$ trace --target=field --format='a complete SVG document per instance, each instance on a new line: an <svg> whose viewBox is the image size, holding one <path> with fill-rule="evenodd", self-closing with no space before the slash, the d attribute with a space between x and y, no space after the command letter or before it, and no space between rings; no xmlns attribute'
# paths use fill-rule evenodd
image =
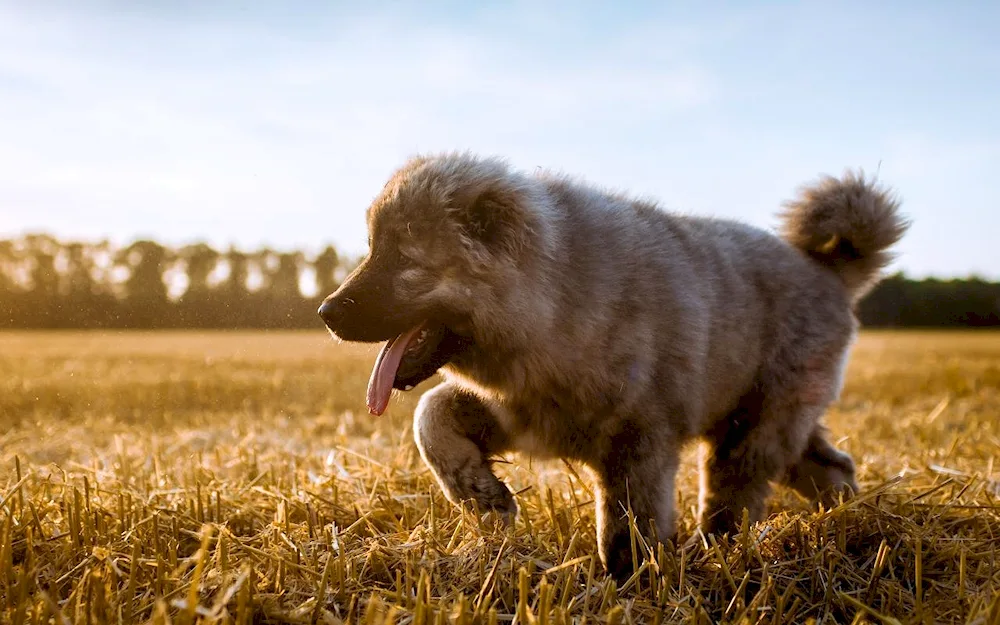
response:
<svg viewBox="0 0 1000 625"><path fill-rule="evenodd" d="M852 623L1000 623L1000 380L1000 333L864 333L855 350L843 396L827 417L838 445L856 457L863 494L830 510L814 511L792 492L776 490L770 518L733 536L635 552L644 568L620 588L604 577L597 562L591 491L572 466L511 457L498 469L515 490L523 513L510 530L492 526L446 502L414 450L409 419L420 390L395 398L386 415L372 418L364 408L364 391L376 348L340 346L320 331L275 333L0 333L0 622L27 623L504 622ZM680 479L681 543L693 535L696 477L688 456Z"/></svg>

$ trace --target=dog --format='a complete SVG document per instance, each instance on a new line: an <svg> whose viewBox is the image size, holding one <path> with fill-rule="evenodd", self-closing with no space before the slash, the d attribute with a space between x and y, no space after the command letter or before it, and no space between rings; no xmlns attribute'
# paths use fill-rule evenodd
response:
<svg viewBox="0 0 1000 625"><path fill-rule="evenodd" d="M415 444L449 501L476 505L509 521L518 511L512 492L490 469L494 456L512 451L577 462L595 483L599 558L608 573L622 580L633 574L629 512L644 540L665 542L676 538L675 477L683 444L701 441L698 523L706 534L738 530L745 510L752 523L762 518L773 481L829 505L858 491L853 460L830 443L820 417L840 393L849 349L857 333L856 303L879 279L907 227L894 192L850 170L841 177L821 176L783 205L780 235L734 221L672 214L651 203L551 172L522 173L499 158L454 152L413 157L395 171L368 209L369 254L317 311L330 332L343 341L386 342L372 371L367 398L370 413L382 414L394 389L406 391L440 371L444 381L421 396L413 416Z"/></svg>

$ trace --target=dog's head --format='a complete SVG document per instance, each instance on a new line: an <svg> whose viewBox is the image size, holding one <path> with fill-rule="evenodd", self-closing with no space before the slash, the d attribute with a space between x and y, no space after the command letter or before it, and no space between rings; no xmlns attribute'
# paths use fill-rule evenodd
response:
<svg viewBox="0 0 1000 625"><path fill-rule="evenodd" d="M369 390L369 407L374 412L382 411L392 388L407 389L425 380L475 342L474 316L481 313L484 299L495 295L498 277L518 267L535 231L537 216L529 209L531 185L509 171L501 161L453 154L443 156L414 158L397 170L368 209L369 254L339 288L325 299L318 312L332 334L345 341L374 342L389 341L378 358Z"/></svg>

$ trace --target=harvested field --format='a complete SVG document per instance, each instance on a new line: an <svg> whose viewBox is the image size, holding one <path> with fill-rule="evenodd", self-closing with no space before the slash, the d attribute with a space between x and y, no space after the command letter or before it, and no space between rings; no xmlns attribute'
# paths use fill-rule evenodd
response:
<svg viewBox="0 0 1000 625"><path fill-rule="evenodd" d="M571 466L512 457L498 470L516 492L523 513L511 530L496 529L445 501L412 444L410 414L421 389L396 397L384 417L371 417L364 408L364 390L376 348L340 345L318 332L0 333L0 623L265 623L269 622L462 623L667 623L1000 623L1000 418L1000 333L866 332L856 347L842 398L826 418L836 441L858 461L862 495L831 510L813 511L791 491L776 490L769 519L730 538L699 540L684 550L669 545L635 553L646 565L623 588L604 578L597 560L591 490ZM697 493L694 466L689 456L680 476L681 542L692 536Z"/></svg>

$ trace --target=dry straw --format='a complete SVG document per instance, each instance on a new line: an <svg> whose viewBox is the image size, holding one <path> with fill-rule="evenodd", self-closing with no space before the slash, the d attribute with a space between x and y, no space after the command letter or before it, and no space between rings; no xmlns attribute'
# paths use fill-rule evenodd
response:
<svg viewBox="0 0 1000 625"><path fill-rule="evenodd" d="M843 398L828 420L859 463L863 494L829 510L813 511L793 494L778 491L768 520L727 537L698 536L693 523L695 477L688 457L681 481L683 547L634 543L638 572L620 588L604 576L596 559L591 492L570 465L522 461L497 466L517 491L523 515L507 531L445 501L416 454L407 424L413 397L403 397L382 420L357 412L371 352L330 345L313 334L292 333L276 335L177 335L169 338L62 335L0 335L0 621L15 623L570 623L1000 623L1000 483L994 465L1000 441L1000 335L868 334L858 347Z"/></svg>

